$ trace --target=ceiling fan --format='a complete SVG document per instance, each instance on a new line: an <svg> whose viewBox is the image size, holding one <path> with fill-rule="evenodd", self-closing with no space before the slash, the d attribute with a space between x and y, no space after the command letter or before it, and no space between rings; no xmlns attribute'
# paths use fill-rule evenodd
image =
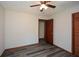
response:
<svg viewBox="0 0 79 59"><path fill-rule="evenodd" d="M49 8L47 7L54 8L57 6L53 5L47 3L52 1L40 1L40 4L32 5L29 7L33 7L40 6L40 10L42 13L43 10Z"/></svg>

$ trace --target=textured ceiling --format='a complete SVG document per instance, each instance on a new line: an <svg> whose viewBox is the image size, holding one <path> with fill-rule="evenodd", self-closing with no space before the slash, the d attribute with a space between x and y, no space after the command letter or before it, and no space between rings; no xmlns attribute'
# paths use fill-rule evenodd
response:
<svg viewBox="0 0 79 59"><path fill-rule="evenodd" d="M69 8L67 7L71 6L69 7L73 6L77 4L79 4L79 2L75 2L61 1L54 1L50 2L50 4L55 5L56 5L56 8L55 9L49 8L48 9L43 11L44 12L40 12L40 11L39 7L40 9L39 5L38 7L35 7L31 8L30 5L37 4L40 2L38 1L0 1L0 3L3 7L7 9L11 9L24 12L30 13L36 15L46 16L50 16L55 13L65 8Z"/></svg>

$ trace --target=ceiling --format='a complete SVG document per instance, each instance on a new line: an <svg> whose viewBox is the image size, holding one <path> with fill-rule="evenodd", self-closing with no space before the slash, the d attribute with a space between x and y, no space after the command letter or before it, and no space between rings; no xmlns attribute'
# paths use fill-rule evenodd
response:
<svg viewBox="0 0 79 59"><path fill-rule="evenodd" d="M32 7L31 9L30 5L37 4L40 2L38 1L0 1L0 3L4 8L9 9L20 11L30 13L36 15L46 16L50 16L55 13L65 8L67 8L73 6L77 4L79 4L79 2L74 1L76 2L74 2L70 1L72 2L64 1L55 1L49 2L50 4L55 5L56 5L56 8L55 9L49 8L48 9L43 11L44 12L40 12L40 11L39 7L40 9L39 5L38 7Z"/></svg>

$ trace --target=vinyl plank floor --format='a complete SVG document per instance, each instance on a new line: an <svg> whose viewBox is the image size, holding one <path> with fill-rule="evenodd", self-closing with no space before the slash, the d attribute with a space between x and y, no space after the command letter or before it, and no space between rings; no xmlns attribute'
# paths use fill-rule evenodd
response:
<svg viewBox="0 0 79 59"><path fill-rule="evenodd" d="M13 52L9 51L5 51L2 56L3 57L76 57L72 55L64 50L53 45L47 44L44 40L40 40L40 42L39 46L35 45L26 47L23 47L19 49L17 49Z"/></svg>

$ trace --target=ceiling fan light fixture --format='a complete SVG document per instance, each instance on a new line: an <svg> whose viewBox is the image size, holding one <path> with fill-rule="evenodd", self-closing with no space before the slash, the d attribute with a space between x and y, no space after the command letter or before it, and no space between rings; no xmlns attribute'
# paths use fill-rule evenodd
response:
<svg viewBox="0 0 79 59"><path fill-rule="evenodd" d="M48 8L46 5L45 10Z"/></svg>
<svg viewBox="0 0 79 59"><path fill-rule="evenodd" d="M40 7L40 10L42 10L42 7Z"/></svg>
<svg viewBox="0 0 79 59"><path fill-rule="evenodd" d="M45 11L48 7L44 4L42 4L40 8L41 11L44 7Z"/></svg>

